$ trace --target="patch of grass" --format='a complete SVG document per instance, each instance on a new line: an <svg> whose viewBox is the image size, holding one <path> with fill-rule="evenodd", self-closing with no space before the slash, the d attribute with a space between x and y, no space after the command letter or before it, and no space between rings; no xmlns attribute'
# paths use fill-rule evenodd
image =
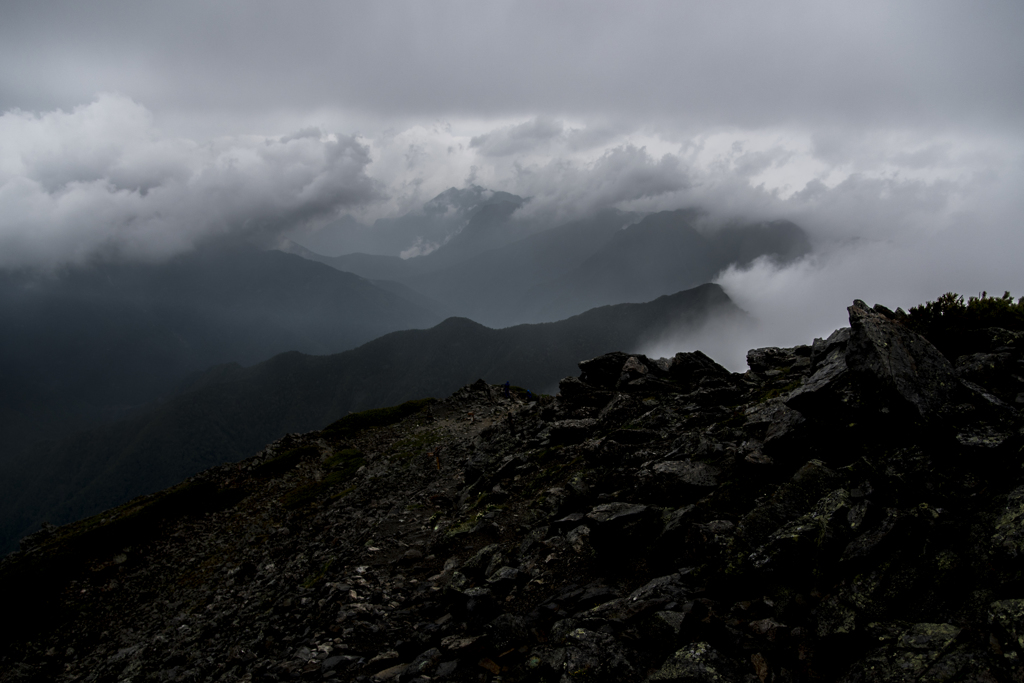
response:
<svg viewBox="0 0 1024 683"><path fill-rule="evenodd" d="M62 527L38 546L35 551L3 566L0 581L5 585L18 587L20 594L5 603L6 624L0 628L0 636L6 637L9 629L16 628L24 634L44 627L48 621L62 618L61 592L53 590L93 560L118 553L125 547L140 545L161 534L165 523L190 516L195 516L228 508L238 504L249 492L244 488L221 488L211 481L191 480L156 494L139 498L76 523Z"/></svg>
<svg viewBox="0 0 1024 683"><path fill-rule="evenodd" d="M133 545L138 535L152 529L156 523L220 510L233 506L248 494L244 488L222 489L212 482L199 480L184 482L158 493L138 498L115 508L62 528L58 535L49 540L46 544L63 545L96 545L108 537L118 545Z"/></svg>
<svg viewBox="0 0 1024 683"><path fill-rule="evenodd" d="M362 452L357 449L344 449L333 454L325 460L324 466L330 469L331 473L327 478L337 475L341 479L347 479L352 477L359 468L365 465L366 461Z"/></svg>
<svg viewBox="0 0 1024 683"><path fill-rule="evenodd" d="M554 462L532 473L527 481L527 486L530 490L537 491L546 488L559 481L566 478L569 473L575 468L582 463L584 457L578 456L570 461Z"/></svg>
<svg viewBox="0 0 1024 683"><path fill-rule="evenodd" d="M332 423L323 430L324 435L340 438L349 438L363 430L391 425L420 412L437 401L433 398L416 400L408 401L399 405L385 408L373 409L347 415Z"/></svg>
<svg viewBox="0 0 1024 683"><path fill-rule="evenodd" d="M306 579L301 585L306 588L311 588L323 578L328 570L334 562L334 558L327 560L318 573Z"/></svg>
<svg viewBox="0 0 1024 683"><path fill-rule="evenodd" d="M534 453L530 453L530 458L540 464L545 464L557 458L563 448L563 445L558 445L551 447L546 447Z"/></svg>
<svg viewBox="0 0 1024 683"><path fill-rule="evenodd" d="M330 500L339 500L343 498L357 489L357 485L352 485L335 494L331 496Z"/></svg>
<svg viewBox="0 0 1024 683"><path fill-rule="evenodd" d="M293 468L304 458L319 454L319 447L311 444L288 450L264 462L252 470L253 476L270 478L278 476Z"/></svg>
<svg viewBox="0 0 1024 683"><path fill-rule="evenodd" d="M483 513L477 513L468 517L463 521L455 523L446 530L444 536L446 540L450 540L460 535L465 534L472 530L479 521Z"/></svg>
<svg viewBox="0 0 1024 683"><path fill-rule="evenodd" d="M354 458L362 458L364 453L360 450L355 448L348 448L336 451L326 458L323 463L325 467L332 469L342 465Z"/></svg>
<svg viewBox="0 0 1024 683"><path fill-rule="evenodd" d="M758 401L762 403L793 391L801 385L802 381L800 378L782 387L776 387L766 392Z"/></svg>
<svg viewBox="0 0 1024 683"><path fill-rule="evenodd" d="M467 511L471 511L475 509L480 506L482 502L486 499L488 494L485 492L481 492L477 497L475 501L469 507Z"/></svg>
<svg viewBox="0 0 1024 683"><path fill-rule="evenodd" d="M414 457L419 455L431 445L441 440L441 436L436 432L431 430L422 432L405 438L395 442L392 446L391 457L407 461L407 464Z"/></svg>
<svg viewBox="0 0 1024 683"><path fill-rule="evenodd" d="M280 498L281 503L288 509L297 509L326 498L333 500L342 496L328 496L329 489L339 485L350 482L356 471L366 463L361 451L354 449L347 449L334 453L323 463L333 469L320 480L299 486L290 491ZM354 490L355 485L346 491Z"/></svg>

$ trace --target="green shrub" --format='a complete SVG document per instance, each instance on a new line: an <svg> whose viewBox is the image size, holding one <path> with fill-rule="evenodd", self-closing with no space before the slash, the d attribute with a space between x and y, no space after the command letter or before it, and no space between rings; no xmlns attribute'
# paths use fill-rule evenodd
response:
<svg viewBox="0 0 1024 683"><path fill-rule="evenodd" d="M912 307L909 313L909 323L912 329L926 335L951 330L970 330L997 327L1016 330L1024 330L1024 296L1015 301L1008 290L1000 297L988 297L986 291L977 297L969 297L965 304L963 296L950 292L942 295L935 301Z"/></svg>
<svg viewBox="0 0 1024 683"><path fill-rule="evenodd" d="M994 327L1017 331L1024 330L1024 297L1015 300L1007 290L1001 297L989 297L985 291L976 297L969 297L965 303L963 295L949 292L932 301L911 308L905 324L928 339L948 357L955 358L970 344L966 341L973 332Z"/></svg>

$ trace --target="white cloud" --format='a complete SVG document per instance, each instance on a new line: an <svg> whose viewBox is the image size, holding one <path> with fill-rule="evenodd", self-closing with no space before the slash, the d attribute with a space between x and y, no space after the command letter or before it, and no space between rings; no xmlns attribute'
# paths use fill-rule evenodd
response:
<svg viewBox="0 0 1024 683"><path fill-rule="evenodd" d="M766 262L721 274L719 280L738 303L767 323L742 341L743 346L803 343L843 323L845 306L854 298L906 307L948 291L1024 291L1018 254L1024 253L1024 198L1024 142L1019 138L992 135L880 129L848 138L838 133L779 128L720 128L685 136L673 131L552 119L452 119L357 138L326 134L321 127L298 127L288 134L219 137L206 141L163 135L148 109L124 96L106 95L70 111L6 112L0 119L0 267L55 264L112 254L136 258L161 258L215 235L271 236L315 224L346 210L366 219L403 214L451 186L463 187L468 181L533 198L522 212L542 222L557 223L606 205L643 212L699 205L718 218L791 219L809 231L817 249L814 258L782 270ZM515 153L497 154L485 145L513 140L525 143ZM425 253L435 246L424 241L405 254Z"/></svg>
<svg viewBox="0 0 1024 683"><path fill-rule="evenodd" d="M288 137L243 136L201 142L161 137L146 108L121 95L104 95L67 113L59 110L36 114L15 110L0 115L0 266L50 266L65 262L79 262L102 254L154 259L185 250L204 238L222 235L270 236L296 225L333 215L341 208L377 199L381 188L364 173L370 159L366 148L354 139L307 130Z"/></svg>
<svg viewBox="0 0 1024 683"><path fill-rule="evenodd" d="M539 117L520 124L502 128L471 138L470 147L478 150L481 155L501 157L531 152L563 136L564 128L561 122L553 119Z"/></svg>

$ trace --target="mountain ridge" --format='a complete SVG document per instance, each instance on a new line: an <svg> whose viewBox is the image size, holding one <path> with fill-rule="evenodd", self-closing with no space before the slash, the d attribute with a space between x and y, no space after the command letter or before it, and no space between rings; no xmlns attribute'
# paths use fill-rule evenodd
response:
<svg viewBox="0 0 1024 683"><path fill-rule="evenodd" d="M609 209L490 248L460 249L461 241L472 241L474 216L465 231L428 254L405 259L356 253L327 258L296 246L282 245L285 250L375 280L396 280L445 305L449 310L493 326L560 320L600 305L643 301L708 282L730 265L743 267L761 256L786 264L811 252L810 239L800 227L788 221L732 222L712 228L705 225L706 213L697 207L642 215ZM486 205L494 212L519 205L507 202ZM494 233L501 226L492 222L479 232Z"/></svg>
<svg viewBox="0 0 1024 683"><path fill-rule="evenodd" d="M227 361L254 363L291 348L312 353L337 352L360 344L387 332L435 324L441 316L396 294L377 287L365 279L293 256L249 248L213 246L158 264L94 264L51 275L0 273L0 311L7 326L0 344L0 406L11 406L0 415L0 428L8 448L19 442L22 423L36 433L66 430L69 425L89 424L91 415L122 411L160 398L189 372ZM25 408L38 404L34 412Z"/></svg>
<svg viewBox="0 0 1024 683"><path fill-rule="evenodd" d="M1021 409L996 397L1019 395L1024 380L988 374L988 364L1024 360L1024 331L981 327L959 341L966 353L951 361L916 331L905 313L856 301L848 310L851 325L805 346L751 349L746 374L730 373L699 351L661 359L611 352L579 363L579 375L562 379L558 396L531 396L478 380L440 401L417 401L342 417L319 432L288 435L245 461L211 469L176 486L67 527L44 528L1 562L0 681L75 680L83 677L166 680L487 681L809 681L1020 680L1024 627L1024 435Z"/></svg>
<svg viewBox="0 0 1024 683"><path fill-rule="evenodd" d="M650 302L599 308L561 322L494 330L465 319L449 319L430 329L392 332L341 354L314 357L291 351L250 367L227 363L190 378L190 384L151 411L127 421L35 447L29 470L9 478L2 508L3 538L7 547L44 519L63 522L109 507L138 494L158 490L212 465L242 459L287 432L315 430L348 411L379 407L426 396L443 396L481 375L495 382L510 380L538 391L553 390L559 378L574 367L577 357L596 354L609 347L637 349L647 340L666 335L673 329L693 330L715 315L743 316L719 286L707 285Z"/></svg>

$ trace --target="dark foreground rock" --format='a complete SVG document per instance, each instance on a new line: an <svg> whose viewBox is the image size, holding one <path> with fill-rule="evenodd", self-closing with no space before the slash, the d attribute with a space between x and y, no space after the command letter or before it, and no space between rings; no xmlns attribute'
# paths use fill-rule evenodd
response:
<svg viewBox="0 0 1024 683"><path fill-rule="evenodd" d="M178 486L68 527L47 527L0 564L3 612L0 681L715 681L1024 681L1024 424L1019 401L1024 344L1019 336L1002 334L999 348L981 348L951 363L886 308L850 307L851 327L803 348L751 350L747 374L730 374L699 351L662 360L614 353L581 363L582 376L563 381L560 397L537 397L476 383L439 402L426 401L348 416L321 432L288 436L247 461L210 470Z"/></svg>

